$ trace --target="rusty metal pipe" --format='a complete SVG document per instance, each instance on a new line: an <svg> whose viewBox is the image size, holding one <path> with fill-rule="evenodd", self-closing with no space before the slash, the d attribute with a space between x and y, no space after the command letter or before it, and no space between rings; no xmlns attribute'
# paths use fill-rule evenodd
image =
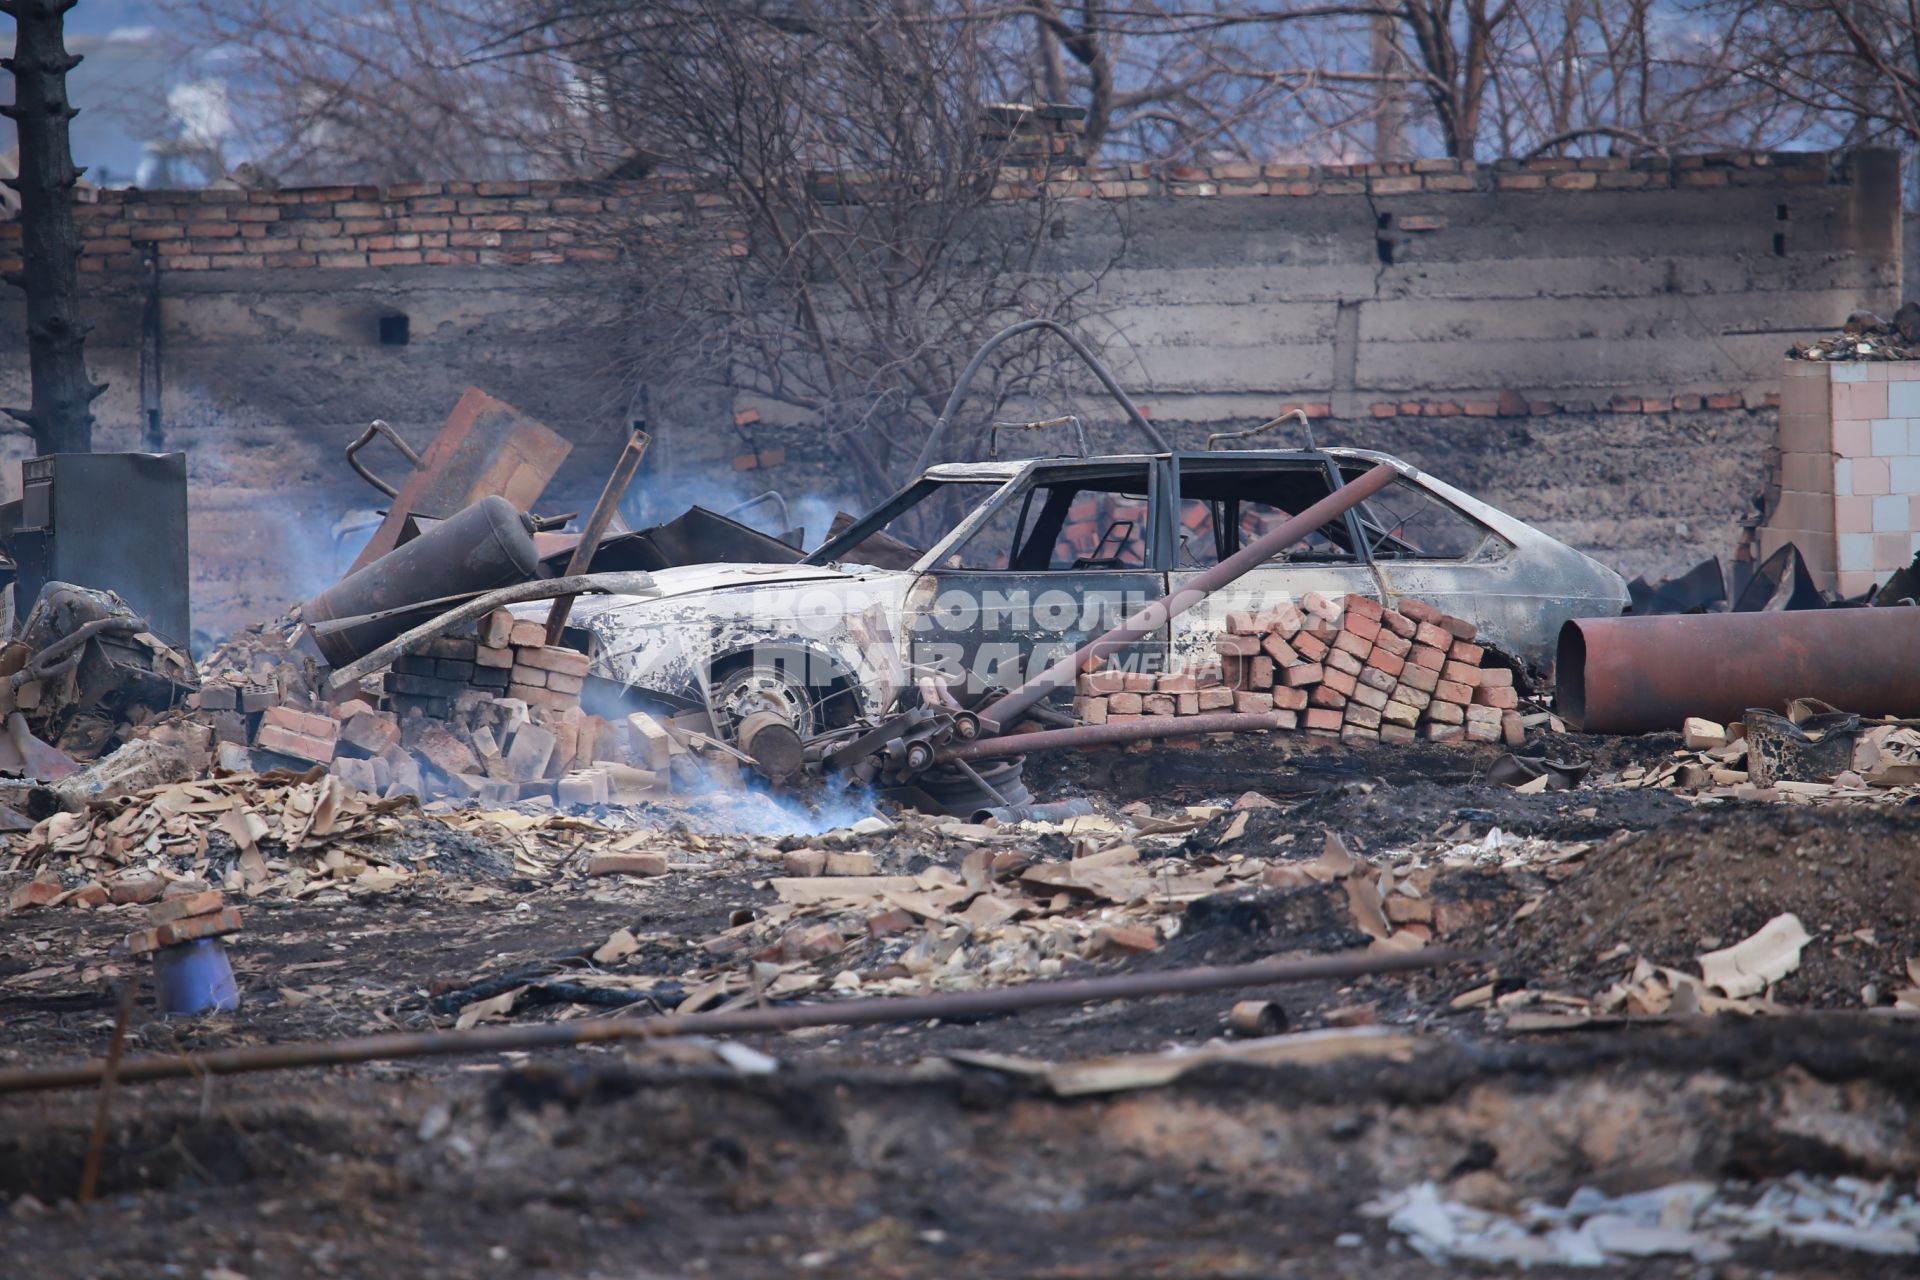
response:
<svg viewBox="0 0 1920 1280"><path fill-rule="evenodd" d="M1349 482L1267 534L1196 575L1173 594L1155 602L1014 689L980 712L982 725L995 732L1012 723L1057 688L1067 686L1094 659L1138 642L1187 610L1382 489L1398 475L1396 469L1383 463Z"/></svg>
<svg viewBox="0 0 1920 1280"><path fill-rule="evenodd" d="M1430 947L1415 952L1344 954L1296 960L1268 960L1233 966L1184 968L907 997L880 997L700 1014L590 1020L417 1033L393 1033L315 1042L260 1045L195 1054L157 1055L121 1061L116 1078L123 1083L446 1055L505 1052L687 1035L723 1035L992 1016L1037 1008L1412 971L1480 958L1476 953ZM97 1085L106 1073L106 1063L95 1061L71 1067L0 1069L0 1095Z"/></svg>
<svg viewBox="0 0 1920 1280"><path fill-rule="evenodd" d="M1102 723L985 738L945 748L936 755L933 764L1004 757L1045 750L1115 744L1169 737L1185 737L1216 733L1263 732L1290 727L1281 720L1282 712L1244 713L1221 712L1187 716L1154 716L1132 721Z"/></svg>
<svg viewBox="0 0 1920 1280"><path fill-rule="evenodd" d="M636 429L626 443L580 536L563 575L570 577L586 573L619 506L648 449L650 437L645 431ZM554 598L546 624L545 640L548 646L559 646L575 597L569 594Z"/></svg>
<svg viewBox="0 0 1920 1280"><path fill-rule="evenodd" d="M1755 706L1778 710L1794 698L1809 697L1867 715L1920 716L1920 608L1886 607L1775 612L1574 619L1562 625L1556 662L1558 712L1572 728L1594 733L1621 734L1678 730L1689 715L1728 723Z"/></svg>

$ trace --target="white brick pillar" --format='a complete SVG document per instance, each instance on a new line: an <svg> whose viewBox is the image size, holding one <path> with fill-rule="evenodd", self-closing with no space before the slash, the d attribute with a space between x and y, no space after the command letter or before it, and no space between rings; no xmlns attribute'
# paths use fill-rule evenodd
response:
<svg viewBox="0 0 1920 1280"><path fill-rule="evenodd" d="M1855 597L1909 562L1920 549L1920 361L1814 362L1787 360L1784 368L1778 441L1780 494L1759 533L1762 557L1789 541L1798 545L1819 585Z"/></svg>

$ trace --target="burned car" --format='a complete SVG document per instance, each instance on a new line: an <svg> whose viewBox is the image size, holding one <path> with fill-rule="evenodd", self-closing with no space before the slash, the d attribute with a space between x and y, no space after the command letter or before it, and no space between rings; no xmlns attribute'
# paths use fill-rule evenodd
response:
<svg viewBox="0 0 1920 1280"><path fill-rule="evenodd" d="M844 523L813 552L791 562L702 564L656 569L652 595L583 597L573 611L573 636L593 657L588 701L708 709L720 734L732 738L746 717L770 711L805 737L887 711L939 680L964 702L990 688L1010 688L1381 463L1398 473L1386 487L1184 613L1124 655L1126 664L1150 672L1209 666L1227 615L1319 594L1334 600L1358 594L1390 606L1410 597L1477 622L1485 640L1533 669L1545 668L1563 621L1623 612L1629 597L1620 575L1550 537L1399 460L1368 450L1329 448L1043 458L937 465L866 516Z"/></svg>

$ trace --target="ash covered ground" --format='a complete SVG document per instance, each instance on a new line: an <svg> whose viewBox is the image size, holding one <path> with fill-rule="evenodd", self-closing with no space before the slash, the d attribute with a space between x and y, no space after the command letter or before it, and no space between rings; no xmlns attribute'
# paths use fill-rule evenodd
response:
<svg viewBox="0 0 1920 1280"><path fill-rule="evenodd" d="M1632 1274L1910 1275L1901 1242L1920 1159L1912 1062L1920 1029L1903 1011L1920 948L1912 869L1920 812L1911 795L1752 799L1650 785L1678 740L1554 738L1553 750L1595 760L1588 786L1531 796L1484 782L1494 748L1313 746L1276 738L1035 757L1027 779L1042 798L1089 798L1091 817L1003 829L893 813L885 830L800 835L687 807L605 808L582 818L495 811L369 814L315 845L261 845L267 868L229 945L244 1000L238 1013L162 1020L142 984L126 1036L128 1057L462 1025L505 1026L898 995L1304 955L1454 946L1469 959L1408 975L1083 1005L966 1020L411 1060L121 1086L112 1103L96 1200L75 1204L98 1095L91 1088L0 1096L0 1240L18 1273L49 1276L892 1275L1357 1275L1519 1265L1570 1275L1587 1243ZM119 988L145 971L121 946L141 908L61 904L15 913L0 936L1 1069L81 1062L107 1050ZM1740 998L1699 988L1700 955L1739 944L1785 913L1808 934L1790 970ZM1227 1011L1240 1000L1273 1000L1286 1029L1277 1040L1231 1038ZM241 851L217 829L183 864L218 884ZM1650 1226L1631 1199L1565 1216L1591 1198L1668 1193ZM597 859L644 856L646 874L593 874Z"/></svg>

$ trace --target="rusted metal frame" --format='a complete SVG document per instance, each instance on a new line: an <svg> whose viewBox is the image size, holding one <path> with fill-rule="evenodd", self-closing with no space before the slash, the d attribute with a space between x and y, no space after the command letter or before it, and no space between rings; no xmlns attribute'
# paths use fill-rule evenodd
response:
<svg viewBox="0 0 1920 1280"><path fill-rule="evenodd" d="M625 445L582 532L563 575L569 577L586 573L650 444L650 436L644 431L636 429ZM575 597L567 595L555 598L547 618L545 641L548 646L558 645Z"/></svg>
<svg viewBox="0 0 1920 1280"><path fill-rule="evenodd" d="M478 618L498 607L547 599L564 594L590 594L652 595L657 593L651 575L642 571L581 575L515 584L481 595L419 625L332 673L325 686L330 691L340 691L390 664L398 656L453 627Z"/></svg>
<svg viewBox="0 0 1920 1280"><path fill-rule="evenodd" d="M774 1033L814 1027L869 1025L996 1016L1039 1008L1399 973L1479 959L1477 953L1428 947L1418 951L1353 954L1143 972L1073 980L1029 982L1008 987L904 997L881 997L688 1015L574 1021L441 1032L395 1033L315 1042L260 1045L195 1054L149 1056L120 1062L117 1076L124 1083L436 1056L507 1052L681 1036ZM96 1085L103 1078L106 1064L96 1061L72 1067L0 1069L0 1095Z"/></svg>
<svg viewBox="0 0 1920 1280"><path fill-rule="evenodd" d="M360 461L357 455L378 436L383 436L396 448L415 470L422 466L421 456L383 419L375 419L358 439L346 447L345 455L350 467L373 487L390 499L399 496L397 487L377 476Z"/></svg>
<svg viewBox="0 0 1920 1280"><path fill-rule="evenodd" d="M1756 613L1700 614L1570 620L1560 630L1556 666L1558 711L1571 727L1593 733L1634 733L1677 730L1686 717L1697 716L1724 722L1740 718L1748 708L1780 709L1793 698L1816 698L1846 711L1900 717L1920 716L1920 608L1890 607Z"/></svg>
<svg viewBox="0 0 1920 1280"><path fill-rule="evenodd" d="M1205 451L1212 452L1217 441L1244 439L1257 436L1291 421L1298 421L1305 429L1307 450L1315 450L1310 420L1303 409L1295 408L1253 428L1235 432L1222 432L1212 433L1206 438Z"/></svg>
<svg viewBox="0 0 1920 1280"><path fill-rule="evenodd" d="M1265 562L1274 555L1378 492L1399 474L1384 462L1344 485L1262 537L1190 579L1182 587L1036 675L980 712L981 723L992 733L1016 722L1024 712L1057 689L1068 685L1097 658L1141 641L1182 613Z"/></svg>
<svg viewBox="0 0 1920 1280"><path fill-rule="evenodd" d="M486 496L498 494L520 511L530 510L572 449L571 444L553 430L477 388L468 387L410 475L398 487L385 517L349 569L354 572L396 548L408 519L416 514L445 518Z"/></svg>
<svg viewBox="0 0 1920 1280"><path fill-rule="evenodd" d="M1013 337L1041 328L1060 337L1089 368L1134 424L1161 451L1171 451L1172 445L1147 419L1102 363L1070 329L1052 319L1037 317L1015 323L988 339L971 360L958 379L914 464L914 474L925 471L943 442L950 421L957 412L988 355Z"/></svg>
<svg viewBox="0 0 1920 1280"><path fill-rule="evenodd" d="M935 765L1026 754L1046 750L1124 743L1170 737L1185 737L1216 733L1263 732L1287 727L1280 712L1229 713L1222 712L1187 716L1153 716L1134 721L1100 723L987 738L943 749L934 759Z"/></svg>

